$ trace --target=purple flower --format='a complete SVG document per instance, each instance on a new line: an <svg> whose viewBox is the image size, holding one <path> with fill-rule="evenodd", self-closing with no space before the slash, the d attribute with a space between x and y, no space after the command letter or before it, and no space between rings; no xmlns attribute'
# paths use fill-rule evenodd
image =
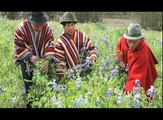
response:
<svg viewBox="0 0 163 120"><path fill-rule="evenodd" d="M60 88L60 92L64 94L65 92L66 94L66 88L62 88L64 87Z"/></svg>
<svg viewBox="0 0 163 120"><path fill-rule="evenodd" d="M71 69L70 72L70 76L73 77L74 77L74 70Z"/></svg>
<svg viewBox="0 0 163 120"><path fill-rule="evenodd" d="M105 93L107 93L107 97L110 97L113 93L111 88L108 88L107 92Z"/></svg>
<svg viewBox="0 0 163 120"><path fill-rule="evenodd" d="M140 85L140 81L141 80L137 79L135 81L136 86L139 87Z"/></svg>
<svg viewBox="0 0 163 120"><path fill-rule="evenodd" d="M76 88L80 88L82 84L82 81L77 81L76 84Z"/></svg>
<svg viewBox="0 0 163 120"><path fill-rule="evenodd" d="M58 87L57 83L53 82L52 84L53 92L58 92L59 86Z"/></svg>
<svg viewBox="0 0 163 120"><path fill-rule="evenodd" d="M119 96L117 99L116 104L118 105L123 104L122 100L122 96Z"/></svg>
<svg viewBox="0 0 163 120"><path fill-rule="evenodd" d="M12 104L17 104L17 100L16 96L12 98Z"/></svg>
<svg viewBox="0 0 163 120"><path fill-rule="evenodd" d="M99 106L101 102L99 99L97 100L96 101L97 106Z"/></svg>
<svg viewBox="0 0 163 120"><path fill-rule="evenodd" d="M119 72L120 71L116 68L110 71L111 76L117 76Z"/></svg>
<svg viewBox="0 0 163 120"><path fill-rule="evenodd" d="M86 70L89 70L90 69L90 65L88 64L86 64L85 67Z"/></svg>
<svg viewBox="0 0 163 120"><path fill-rule="evenodd" d="M87 92L87 94L86 92L87 96L92 96L92 92Z"/></svg>
<svg viewBox="0 0 163 120"><path fill-rule="evenodd" d="M132 107L133 106L134 107L139 107L140 105L140 101L138 99L134 98L133 103Z"/></svg>
<svg viewBox="0 0 163 120"><path fill-rule="evenodd" d="M101 75L100 80L104 80L104 77L102 76Z"/></svg>
<svg viewBox="0 0 163 120"><path fill-rule="evenodd" d="M155 94L154 87L155 86L150 86L150 89L147 90L147 96L152 97L150 98L154 97L154 92Z"/></svg>
<svg viewBox="0 0 163 120"><path fill-rule="evenodd" d="M85 61L85 65L92 63L91 62L89 57L87 57Z"/></svg>
<svg viewBox="0 0 163 120"><path fill-rule="evenodd" d="M82 47L82 53L84 54L86 51L86 47L84 47L86 46Z"/></svg>
<svg viewBox="0 0 163 120"><path fill-rule="evenodd" d="M133 91L134 94L139 92L140 90L140 88L139 87L135 87L134 86Z"/></svg>
<svg viewBox="0 0 163 120"><path fill-rule="evenodd" d="M74 100L76 104L76 108L80 108L81 104L84 102L84 98L78 97L80 98L77 98Z"/></svg>
<svg viewBox="0 0 163 120"><path fill-rule="evenodd" d="M79 63L76 67L76 71L79 72L81 72L82 68L82 67Z"/></svg>
<svg viewBox="0 0 163 120"><path fill-rule="evenodd" d="M58 106L58 101L55 96L53 97L52 98L52 105L54 106Z"/></svg>
<svg viewBox="0 0 163 120"><path fill-rule="evenodd" d="M86 80L86 77L85 76L81 79Z"/></svg>

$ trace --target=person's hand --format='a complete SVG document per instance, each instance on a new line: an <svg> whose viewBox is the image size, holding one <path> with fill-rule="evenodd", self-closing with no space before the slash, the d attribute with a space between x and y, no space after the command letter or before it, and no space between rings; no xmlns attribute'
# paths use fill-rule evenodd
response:
<svg viewBox="0 0 163 120"><path fill-rule="evenodd" d="M59 83L59 84L63 84L65 82L65 78L63 77L61 77Z"/></svg>
<svg viewBox="0 0 163 120"><path fill-rule="evenodd" d="M125 68L125 64L122 62L120 62L120 66L124 69Z"/></svg>
<svg viewBox="0 0 163 120"><path fill-rule="evenodd" d="M37 64L35 63L40 59L34 55L33 54L30 60L33 64Z"/></svg>
<svg viewBox="0 0 163 120"><path fill-rule="evenodd" d="M49 68L49 61L45 61L45 62L42 67L41 70L45 73L47 73Z"/></svg>

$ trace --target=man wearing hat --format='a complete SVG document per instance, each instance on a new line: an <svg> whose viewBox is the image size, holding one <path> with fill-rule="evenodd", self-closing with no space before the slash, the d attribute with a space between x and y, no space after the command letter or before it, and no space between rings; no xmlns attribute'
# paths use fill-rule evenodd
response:
<svg viewBox="0 0 163 120"><path fill-rule="evenodd" d="M136 81L139 80L140 82L140 86L143 87L145 92L152 86L154 86L154 83L158 75L157 70L156 72L155 64L159 64L157 60L148 46L145 41L144 37L141 32L141 28L139 24L136 23L136 24L131 23L128 27L127 31L126 32L120 39L118 43L116 48L117 52L117 56L119 60L123 63L122 67L128 66L128 78L126 82L125 88L125 92L131 92L136 85Z"/></svg>
<svg viewBox="0 0 163 120"><path fill-rule="evenodd" d="M47 21L48 20L48 16L43 12L30 12L26 19L19 25L14 34L14 63L17 65L21 64L21 69L22 75L24 82L26 93L27 95L28 93L29 88L32 84L32 82L31 82L33 74L31 71L30 74L26 71L28 63L34 64L40 59L45 59L46 61L44 65L43 63L42 69L45 73L48 72L49 61L53 60L54 58L54 41L52 29L50 27Z"/></svg>
<svg viewBox="0 0 163 120"><path fill-rule="evenodd" d="M84 61L85 62L86 59L91 62L95 62L97 55L96 57L97 52L95 48L92 44L92 42L90 38L83 32L75 28L75 24L77 23L76 17L75 17L74 13L70 12L65 12L62 17L60 24L63 25L64 32L58 37L57 42L55 46L55 57L62 61L61 66L62 64L62 68L73 69L79 64L85 64L80 61ZM61 81L65 80L64 79L64 74L62 70L58 70L57 72L58 76L60 76L62 80ZM89 50L90 54L87 54ZM82 56L84 57L81 57Z"/></svg>

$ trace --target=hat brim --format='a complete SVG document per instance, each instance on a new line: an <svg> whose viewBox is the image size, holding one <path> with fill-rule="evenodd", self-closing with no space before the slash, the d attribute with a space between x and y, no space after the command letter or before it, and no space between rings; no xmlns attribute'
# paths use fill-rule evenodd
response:
<svg viewBox="0 0 163 120"><path fill-rule="evenodd" d="M41 18L33 17L33 19L31 15L29 15L26 19L31 23L42 24L47 22L48 21L48 17L46 16L44 16L44 17L40 19Z"/></svg>
<svg viewBox="0 0 163 120"><path fill-rule="evenodd" d="M77 23L77 21L64 21L59 23L63 25L65 23L71 23L69 22Z"/></svg>
<svg viewBox="0 0 163 120"><path fill-rule="evenodd" d="M139 40L144 37L143 35L135 37L128 36L127 34L122 35L124 36L124 38L131 40Z"/></svg>

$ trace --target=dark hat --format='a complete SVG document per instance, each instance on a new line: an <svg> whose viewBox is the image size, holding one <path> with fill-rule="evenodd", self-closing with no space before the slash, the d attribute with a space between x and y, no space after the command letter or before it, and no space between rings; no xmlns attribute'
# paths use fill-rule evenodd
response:
<svg viewBox="0 0 163 120"><path fill-rule="evenodd" d="M127 39L132 40L140 40L143 36L141 32L141 28L139 24L135 23L137 24L130 23L132 24L129 24L127 31L123 36Z"/></svg>
<svg viewBox="0 0 163 120"><path fill-rule="evenodd" d="M60 24L62 24L68 22L72 22L77 23L77 20L75 15L71 12L65 12L62 17L61 20Z"/></svg>
<svg viewBox="0 0 163 120"><path fill-rule="evenodd" d="M42 24L43 23L47 22L48 18L47 14L43 12L30 12L28 16L27 15L27 20L32 23Z"/></svg>

